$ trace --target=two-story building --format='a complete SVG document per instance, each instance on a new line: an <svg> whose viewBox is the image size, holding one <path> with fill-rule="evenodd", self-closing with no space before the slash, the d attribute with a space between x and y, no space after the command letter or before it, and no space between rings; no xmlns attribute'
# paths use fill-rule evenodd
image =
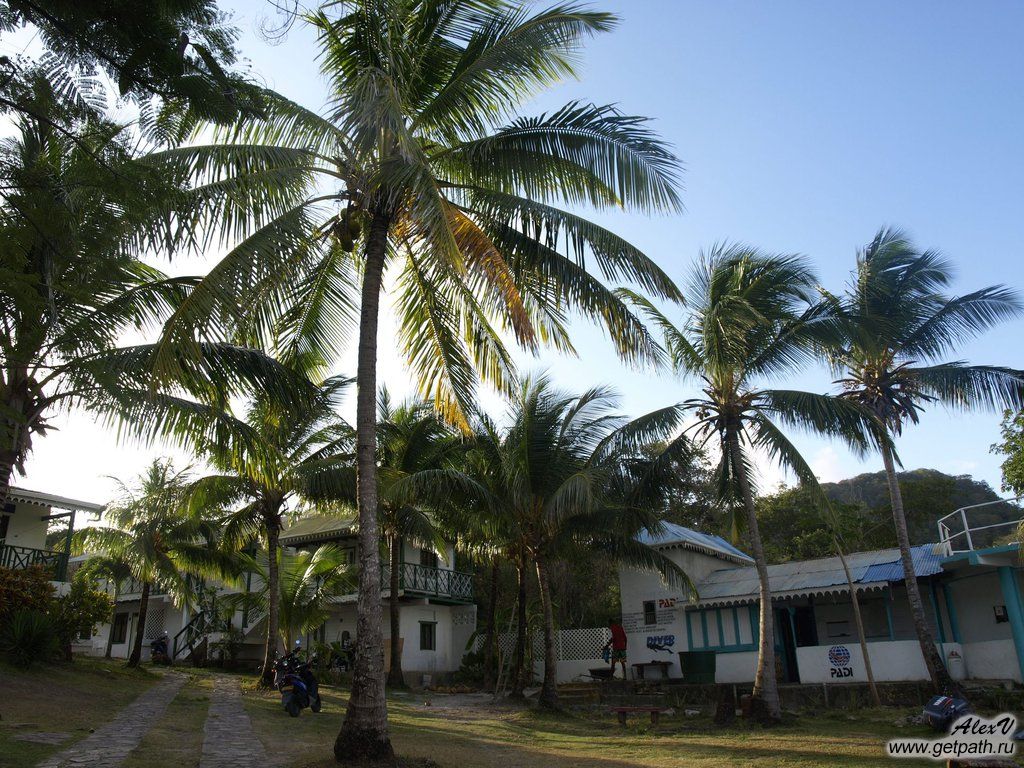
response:
<svg viewBox="0 0 1024 768"><path fill-rule="evenodd" d="M472 574L454 570L454 549L449 546L443 553L405 543L402 548L402 560L396 565L400 570L400 592L395 598L401 603L402 668L410 682L418 685L426 674L435 677L457 670L476 625ZM193 606L176 604L158 585L150 591L144 635L147 641L166 632L171 640L171 651L176 660L183 660L204 636L205 616ZM281 533L280 544L283 548L312 549L330 542L348 553L348 562L356 563L357 535L350 518L310 517L298 521ZM139 616L139 584L122 584L117 597L117 610L112 624L103 628L93 639L92 653L104 653L108 632L112 632L112 656L126 658L129 653ZM302 637L305 645L315 642L354 642L357 624L355 592L335 596L330 617L317 631ZM245 642L240 658L254 661L262 657L266 634L265 617L237 611L232 621L244 634ZM386 617L390 601L390 563L384 562L381 567L381 602ZM238 591L236 587L220 587L221 594ZM389 637L385 633L385 654L389 656ZM255 576L247 581L246 588L253 589ZM143 655L148 657L148 646L144 644ZM389 625L385 619L384 628L387 634Z"/></svg>
<svg viewBox="0 0 1024 768"><path fill-rule="evenodd" d="M912 622L897 548L847 554L849 578L838 556L769 565L779 678L788 683L865 682L865 669L850 598L850 581L858 597L873 673L877 681L926 680L928 676ZM667 554L690 576L695 590L668 586L658 574L623 567L619 570L623 625L628 634L630 663L667 662L668 676L696 682L752 683L756 669L759 621L758 577L751 559L723 539L669 523L658 536L644 535L644 542ZM912 558L926 616L939 650L954 678L1024 682L1024 610L1019 544L1000 542L989 527L972 535L968 513L958 513L939 526L939 543L913 547ZM1003 535L1017 526L1016 520L1005 522Z"/></svg>

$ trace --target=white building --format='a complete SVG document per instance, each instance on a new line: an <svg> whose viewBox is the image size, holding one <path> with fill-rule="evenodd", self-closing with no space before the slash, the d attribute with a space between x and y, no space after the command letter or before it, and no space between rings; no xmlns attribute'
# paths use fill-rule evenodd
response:
<svg viewBox="0 0 1024 768"><path fill-rule="evenodd" d="M49 569L55 582L61 583L67 580L69 543L74 530L76 512L100 514L105 506L88 502L11 486L7 500L0 514L0 567L18 569L37 565ZM48 546L47 539L51 527L56 528L60 539L59 546Z"/></svg>
<svg viewBox="0 0 1024 768"><path fill-rule="evenodd" d="M662 535L644 540L673 559L692 578L697 594L667 585L658 574L623 568L619 571L623 625L629 635L629 663L663 662L669 676L695 682L752 683L756 667L758 630L758 579L751 559L724 540L669 523ZM1018 544L972 541L966 515L958 533L940 527L941 542L913 548L913 561L928 620L941 653L954 677L1024 682L1024 619ZM864 663L854 623L847 579L838 557L769 565L775 624L775 639L781 680L794 683L865 682ZM926 669L909 613L898 549L849 554L847 560L862 612L874 676L879 681L927 680ZM639 674L661 672L656 666L634 667Z"/></svg>
<svg viewBox="0 0 1024 768"><path fill-rule="evenodd" d="M439 553L405 544L399 565L401 590L397 597L401 605L402 668L411 684L420 684L427 674L433 678L458 669L476 624L472 574L454 571L454 549ZM157 586L150 593L144 635L143 658L148 658L148 641L168 632L172 654L177 661L186 661L194 647L201 652L221 635L206 631L206 616L189 606L178 605ZM351 519L312 517L298 521L280 535L280 546L306 550L331 542L349 553L349 562L355 563L356 535ZM112 656L124 659L129 655L139 616L139 585L127 584L120 589L113 625L104 626L94 637L89 652L103 654L109 632L113 632ZM355 640L357 621L355 592L336 596L329 620L315 632L302 638L305 646L313 642L342 642ZM261 661L266 635L266 624L263 616L250 616L238 610L232 622L245 634L245 645L240 658L245 661ZM389 604L389 564L382 564L382 608L384 612L385 660L390 656L387 615ZM224 593L238 590L221 588Z"/></svg>

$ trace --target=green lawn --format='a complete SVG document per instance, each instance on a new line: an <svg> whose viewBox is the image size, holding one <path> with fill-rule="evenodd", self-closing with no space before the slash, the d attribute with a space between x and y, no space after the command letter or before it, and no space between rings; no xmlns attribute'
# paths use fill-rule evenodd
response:
<svg viewBox="0 0 1024 768"><path fill-rule="evenodd" d="M639 719L624 730L605 712L552 716L466 697L418 693L390 697L393 742L401 757L431 759L444 768L495 766L502 768L542 768L572 766L583 768L624 768L628 766L707 768L788 768L828 766L859 768L915 763L892 763L881 754L884 741L895 736L929 736L926 728L896 726L911 710L832 711L790 718L784 726L766 730L752 725L719 730L705 717L669 716L656 729ZM106 721L158 679L158 673L126 670L121 663L79 658L73 665L42 666L26 672L0 665L0 767L29 768ZM331 748L344 712L345 690L324 685L325 710L317 716L306 710L297 720L283 713L276 693L253 690L253 676L238 676L256 733L277 765L290 768L332 767ZM198 764L214 671L198 669L124 765L128 768L192 768ZM69 731L73 737L62 745L40 745L14 740L15 733Z"/></svg>
<svg viewBox="0 0 1024 768"><path fill-rule="evenodd" d="M106 662L100 659L80 658L70 665L38 666L28 670L19 669L0 662L0 766L7 768L30 768L47 756L88 735L90 730L108 721L118 711L160 679L148 670L127 670L122 662ZM36 744L16 739L17 734L64 732L72 734L69 739L58 745Z"/></svg>
<svg viewBox="0 0 1024 768"><path fill-rule="evenodd" d="M791 768L817 766L875 767L891 763L881 754L884 741L895 736L928 736L928 731L919 727L898 728L895 723L910 711L884 710L796 717L784 726L768 730L757 727L715 728L708 718L666 717L656 729L640 721L623 730L609 714L551 716L505 707L451 707L447 696L421 694L392 697L390 707L394 746L401 757L434 759L442 768L470 768L474 766L500 766L504 768L540 768L572 766L583 768L622 768L626 766L722 768L738 766ZM331 746L342 718L344 698L340 689L324 688L325 711L317 716L305 710L298 720L287 717L274 694L247 690L245 699L257 732L270 751L285 742L297 754L292 766L331 766ZM903 765L928 765L904 760Z"/></svg>

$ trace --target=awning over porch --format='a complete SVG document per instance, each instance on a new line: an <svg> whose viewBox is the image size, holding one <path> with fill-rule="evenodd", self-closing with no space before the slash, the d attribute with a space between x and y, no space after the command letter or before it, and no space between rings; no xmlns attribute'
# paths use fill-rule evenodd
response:
<svg viewBox="0 0 1024 768"><path fill-rule="evenodd" d="M848 581L839 557L830 557L769 566L769 581L774 599L827 594L845 594L849 592ZM710 607L755 602L758 598L758 579L755 567L740 567L717 570L697 584L698 607ZM889 584L904 579L899 550L895 548L848 554L846 558L851 578L858 592L881 589ZM935 553L936 545L926 544L911 549L915 573L920 578L942 572L941 556Z"/></svg>

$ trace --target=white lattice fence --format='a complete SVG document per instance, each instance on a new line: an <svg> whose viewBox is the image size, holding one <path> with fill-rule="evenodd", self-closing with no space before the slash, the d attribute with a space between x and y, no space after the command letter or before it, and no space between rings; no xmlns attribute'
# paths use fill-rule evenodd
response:
<svg viewBox="0 0 1024 768"><path fill-rule="evenodd" d="M610 637L609 629L602 627L561 630L556 634L557 659L561 661L575 661L601 658L603 647ZM512 653L515 647L516 632L500 633L498 640L499 649L503 655ZM531 638L534 658L543 658L544 650L543 632L536 630ZM476 641L476 649L481 649L484 637L479 634Z"/></svg>

